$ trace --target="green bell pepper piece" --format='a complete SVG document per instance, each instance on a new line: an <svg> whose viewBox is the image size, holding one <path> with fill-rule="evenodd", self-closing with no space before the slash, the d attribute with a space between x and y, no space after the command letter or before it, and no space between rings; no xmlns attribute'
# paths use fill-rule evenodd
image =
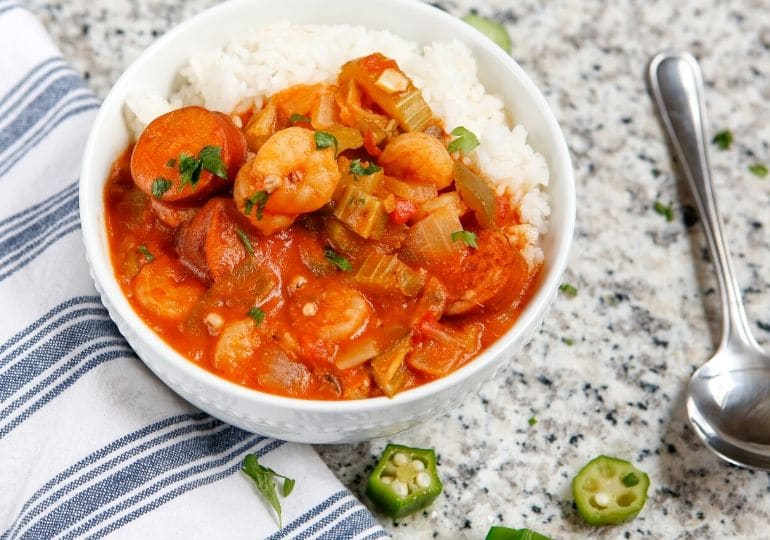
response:
<svg viewBox="0 0 770 540"><path fill-rule="evenodd" d="M572 489L578 512L585 521L592 525L615 525L624 523L636 517L645 504L650 483L648 475L634 467L630 462L616 458L602 455L587 463L578 473L573 480Z"/></svg>
<svg viewBox="0 0 770 540"><path fill-rule="evenodd" d="M403 517L423 509L431 504L442 491L443 486L436 469L435 453L433 449L410 448L402 445L388 444L384 450L382 456L369 477L366 489L366 494L379 510L390 517L397 518Z"/></svg>

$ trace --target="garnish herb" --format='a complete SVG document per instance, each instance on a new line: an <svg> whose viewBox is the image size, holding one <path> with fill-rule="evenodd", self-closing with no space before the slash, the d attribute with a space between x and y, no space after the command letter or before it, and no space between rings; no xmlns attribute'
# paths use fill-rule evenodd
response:
<svg viewBox="0 0 770 540"><path fill-rule="evenodd" d="M154 256L145 245L139 245L137 249L144 257L147 262L151 262L155 260Z"/></svg>
<svg viewBox="0 0 770 540"><path fill-rule="evenodd" d="M665 205L658 201L654 202L654 208L655 212L665 217L667 222L673 221L673 210L672 203L669 203L669 205Z"/></svg>
<svg viewBox="0 0 770 540"><path fill-rule="evenodd" d="M651 168L651 173L654 178L656 178L660 176L661 172L659 169L655 168L653 168L652 170Z"/></svg>
<svg viewBox="0 0 770 540"><path fill-rule="evenodd" d="M751 173L760 178L765 178L768 174L768 167L763 164L756 163L748 167L748 169Z"/></svg>
<svg viewBox="0 0 770 540"><path fill-rule="evenodd" d="M344 257L335 252L331 247L325 247L324 252L325 258L330 262L336 266L341 270L346 271L352 271L352 264Z"/></svg>
<svg viewBox="0 0 770 540"><path fill-rule="evenodd" d="M202 168L209 171L216 176L224 180L228 178L227 170L222 159L222 148L219 146L206 146L200 151L199 156Z"/></svg>
<svg viewBox="0 0 770 540"><path fill-rule="evenodd" d="M451 135L455 136L456 138L450 142L447 148L449 153L454 153L456 150L466 154L478 147L480 143L474 133L462 126L454 128L451 132Z"/></svg>
<svg viewBox="0 0 770 540"><path fill-rule="evenodd" d="M228 178L227 171L221 156L222 150L220 146L205 146L199 153L197 158L189 154L185 153L180 154L178 162L181 179L179 187L180 191L186 184L190 184L193 188L197 185L202 170L207 170L216 176L224 180Z"/></svg>
<svg viewBox="0 0 770 540"><path fill-rule="evenodd" d="M351 162L349 172L356 176L367 176L375 173L381 170L379 166L371 162L367 167L362 167L360 159L355 159Z"/></svg>
<svg viewBox="0 0 770 540"><path fill-rule="evenodd" d="M712 142L714 144L721 150L725 150L729 149L733 142L733 133L728 129L719 132L713 137Z"/></svg>
<svg viewBox="0 0 770 540"><path fill-rule="evenodd" d="M257 327L261 324L267 314L261 309L257 307L252 307L248 312L248 316L253 319ZM293 486L293 479L292 484Z"/></svg>
<svg viewBox="0 0 770 540"><path fill-rule="evenodd" d="M245 248L247 252L250 256L254 256L254 251L251 243L247 235L241 230L236 228L235 231Z"/></svg>
<svg viewBox="0 0 770 540"><path fill-rule="evenodd" d="M257 191L251 196L245 199L244 208L244 214L248 216L251 212L252 208L256 205L256 217L258 221L262 221L264 209L270 195L267 191Z"/></svg>
<svg viewBox="0 0 770 540"><path fill-rule="evenodd" d="M567 296L571 297L575 297L578 293L578 289L574 286L568 283L562 283L558 289Z"/></svg>
<svg viewBox="0 0 770 540"><path fill-rule="evenodd" d="M573 346L574 344L574 340L571 338L563 337L562 336L561 341L568 346Z"/></svg>
<svg viewBox="0 0 770 540"><path fill-rule="evenodd" d="M161 199L162 195L170 189L172 185L172 181L162 177L154 179L151 185L151 190L153 197L159 200Z"/></svg>
<svg viewBox="0 0 770 540"><path fill-rule="evenodd" d="M182 153L179 157L179 168L181 180L179 187L180 191L187 183L194 187L196 186L200 176L201 168L201 164L200 160L187 153Z"/></svg>
<svg viewBox="0 0 770 540"><path fill-rule="evenodd" d="M528 421L529 426L533 426L537 424L538 421L537 421L536 417L533 416L529 418Z"/></svg>
<svg viewBox="0 0 770 540"><path fill-rule="evenodd" d="M166 162L165 166L169 168L174 168L176 165L176 159L171 158Z"/></svg>
<svg viewBox="0 0 770 540"><path fill-rule="evenodd" d="M278 517L279 528L282 528L282 518L281 505L276 490L275 479L279 478L283 479L282 493L283 497L287 497L292 491L296 481L276 472L269 468L259 464L256 454L248 454L244 459L242 465L242 471L253 480L258 490L275 511Z"/></svg>
<svg viewBox="0 0 770 540"><path fill-rule="evenodd" d="M456 242L461 241L470 247L476 249L477 247L477 236L474 232L463 230L452 232L450 236L452 241L456 243Z"/></svg>
<svg viewBox="0 0 770 540"><path fill-rule="evenodd" d="M297 113L295 113L290 116L290 122L295 123L309 123L312 121L309 117L301 115Z"/></svg>
<svg viewBox="0 0 770 540"><path fill-rule="evenodd" d="M314 138L317 149L322 149L330 147L333 147L336 155L338 146L338 142L335 136L327 132L319 131L314 133Z"/></svg>

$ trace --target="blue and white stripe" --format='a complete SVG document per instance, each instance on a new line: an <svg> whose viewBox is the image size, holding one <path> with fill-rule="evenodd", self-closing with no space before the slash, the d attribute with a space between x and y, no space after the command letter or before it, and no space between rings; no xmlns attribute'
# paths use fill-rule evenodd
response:
<svg viewBox="0 0 770 540"><path fill-rule="evenodd" d="M80 239L77 177L86 131L100 103L62 58L29 11L19 0L0 0L0 50L14 52L0 56L0 181L9 197L0 200L0 540L99 537L111 534L162 537L185 532L185 524L195 521L210 537L263 538L277 531L275 516L248 479L238 472L245 454L254 453L279 472L304 478L298 494L282 500L288 523L273 538L382 538L387 536L367 510L328 471L311 448L270 439L230 426L201 412L176 397L145 368L117 330L91 284Z"/></svg>
<svg viewBox="0 0 770 540"><path fill-rule="evenodd" d="M0 222L0 282L15 274L37 257L49 247L68 235L80 230L77 182L73 182L65 188L42 201Z"/></svg>

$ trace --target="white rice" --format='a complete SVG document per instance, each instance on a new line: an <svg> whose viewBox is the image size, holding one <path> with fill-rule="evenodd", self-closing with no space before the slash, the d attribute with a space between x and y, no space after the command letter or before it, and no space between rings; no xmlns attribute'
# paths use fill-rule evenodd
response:
<svg viewBox="0 0 770 540"><path fill-rule="evenodd" d="M220 48L193 55L180 73L185 82L174 94L167 98L139 91L126 99L127 119L133 132L138 135L153 118L173 109L188 105L199 105L228 113L245 110L253 106L261 108L266 98L291 85L303 83L334 82L342 65L351 59L375 52L394 58L421 91L435 115L442 118L447 129L463 126L475 133L481 144L468 156L489 180L496 184L498 193L509 197L514 207L518 207L522 223L506 231L516 246L520 248L531 265L542 263L541 235L547 232L550 210L546 191L549 175L546 160L526 143L527 133L522 125L509 126L502 99L487 93L477 77L476 63L469 49L459 41L437 42L422 47L389 32L343 25L323 26L278 23L256 29Z"/></svg>

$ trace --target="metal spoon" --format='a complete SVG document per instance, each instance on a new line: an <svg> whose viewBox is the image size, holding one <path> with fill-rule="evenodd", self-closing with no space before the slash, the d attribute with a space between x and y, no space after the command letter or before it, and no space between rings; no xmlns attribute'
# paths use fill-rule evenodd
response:
<svg viewBox="0 0 770 540"><path fill-rule="evenodd" d="M761 349L751 334L740 296L740 289L734 273L712 184L706 146L706 120L702 76L697 62L689 53L664 51L655 56L649 64L650 89L695 197L717 273L723 320L721 342L714 356L694 373L688 386L687 403L688 416L696 432L717 455L733 464L770 470L770 356Z"/></svg>

